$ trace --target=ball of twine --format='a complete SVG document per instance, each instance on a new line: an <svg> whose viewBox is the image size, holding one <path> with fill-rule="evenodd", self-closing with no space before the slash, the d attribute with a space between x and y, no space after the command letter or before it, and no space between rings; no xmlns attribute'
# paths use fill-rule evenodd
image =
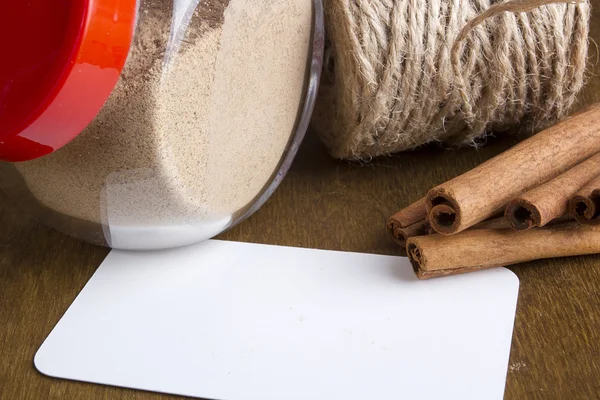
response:
<svg viewBox="0 0 600 400"><path fill-rule="evenodd" d="M428 0L421 2L410 0L325 0L328 33L326 67L313 122L334 158L364 159L409 149L433 141L476 144L489 131L499 131L519 125L533 131L565 116L584 83L588 46L588 28L590 9L588 2L568 3L556 0L513 1L475 0Z"/></svg>

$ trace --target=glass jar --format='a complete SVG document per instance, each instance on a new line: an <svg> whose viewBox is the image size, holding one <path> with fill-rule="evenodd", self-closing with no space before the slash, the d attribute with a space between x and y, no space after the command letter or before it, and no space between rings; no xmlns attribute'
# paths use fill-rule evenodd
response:
<svg viewBox="0 0 600 400"><path fill-rule="evenodd" d="M177 247L207 239L242 221L260 207L277 187L290 165L309 123L321 69L323 42L323 16L321 0L82 0L38 0L3 4L6 29L20 29L9 21L27 13L30 32L18 47L34 46L46 32L54 32L46 43L39 44L36 52L22 50L13 66L0 71L0 118L0 179L0 185L7 194L55 228L83 240L120 249L138 250ZM54 13L54 18L44 17L41 12ZM50 71L42 78L37 77L41 70Z"/></svg>

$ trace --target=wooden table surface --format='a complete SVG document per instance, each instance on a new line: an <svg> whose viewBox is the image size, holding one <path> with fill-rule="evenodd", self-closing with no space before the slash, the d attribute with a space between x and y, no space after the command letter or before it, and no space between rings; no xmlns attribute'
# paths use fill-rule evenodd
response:
<svg viewBox="0 0 600 400"><path fill-rule="evenodd" d="M223 235L222 239L314 248L398 255L400 251L387 238L383 228L385 219L398 209L421 196L432 186L464 172L516 143L514 138L494 139L479 151L470 148L450 151L431 148L378 160L366 165L349 164L330 159L314 135L309 134L291 171L275 194L262 209L250 219ZM53 379L40 375L32 365L35 352L109 251L83 243L48 228L12 205L4 194L0 194L0 399L169 399L178 397ZM505 395L505 399L600 399L600 255L533 262L511 267L521 282ZM581 105L600 100L600 77L591 74L587 87L581 98ZM600 7L595 10L591 25L593 37L600 42ZM592 47L591 67L598 75L600 68L595 66L597 51Z"/></svg>

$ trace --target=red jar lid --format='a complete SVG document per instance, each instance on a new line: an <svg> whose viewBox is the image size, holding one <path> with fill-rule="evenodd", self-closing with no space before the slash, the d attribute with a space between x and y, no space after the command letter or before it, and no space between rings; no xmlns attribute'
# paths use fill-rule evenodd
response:
<svg viewBox="0 0 600 400"><path fill-rule="evenodd" d="M136 0L10 0L0 5L0 38L3 54L0 60L0 161L26 161L48 154L66 144L79 134L98 113L117 82L124 65L131 43L135 24Z"/></svg>

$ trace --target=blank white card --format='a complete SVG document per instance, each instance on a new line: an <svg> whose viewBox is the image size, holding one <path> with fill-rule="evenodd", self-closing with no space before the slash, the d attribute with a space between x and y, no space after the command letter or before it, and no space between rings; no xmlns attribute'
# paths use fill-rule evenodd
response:
<svg viewBox="0 0 600 400"><path fill-rule="evenodd" d="M406 258L231 242L213 240L186 248L157 252L111 252L40 348L35 358L35 366L44 374L55 377L219 400L452 399L502 399L504 390L518 291L518 280L512 272L503 268L418 282Z"/></svg>

